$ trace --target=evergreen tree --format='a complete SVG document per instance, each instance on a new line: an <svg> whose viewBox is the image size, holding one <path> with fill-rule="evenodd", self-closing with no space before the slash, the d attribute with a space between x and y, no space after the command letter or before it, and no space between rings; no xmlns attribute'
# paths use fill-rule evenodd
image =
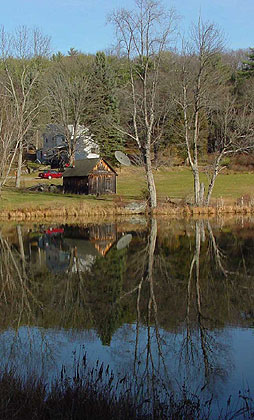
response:
<svg viewBox="0 0 254 420"><path fill-rule="evenodd" d="M101 340L103 345L110 345L112 337L116 330L127 321L130 315L129 312L129 307L121 301L120 297L123 289L124 276L126 271L127 253L126 249L119 251L115 248L112 248L105 257L97 257L92 270L92 275L90 299L93 303L92 306L92 310L94 322L94 326ZM100 281L98 282L94 281L99 275Z"/></svg>
<svg viewBox="0 0 254 420"><path fill-rule="evenodd" d="M247 60L243 61L243 65L242 68L239 73L241 74L239 75L248 78L249 78L254 76L254 48L250 48L250 51L247 57Z"/></svg>
<svg viewBox="0 0 254 420"><path fill-rule="evenodd" d="M123 139L116 127L119 125L119 120L120 116L118 102L116 95L116 76L111 65L110 65L106 56L103 52L97 52L92 72L91 80L90 107L90 131L94 134L95 140L98 144L100 148L100 153L102 157L111 161L114 160L114 151L123 149Z"/></svg>
<svg viewBox="0 0 254 420"><path fill-rule="evenodd" d="M59 50L57 53L52 55L51 60L54 62L60 62L64 57L64 56Z"/></svg>

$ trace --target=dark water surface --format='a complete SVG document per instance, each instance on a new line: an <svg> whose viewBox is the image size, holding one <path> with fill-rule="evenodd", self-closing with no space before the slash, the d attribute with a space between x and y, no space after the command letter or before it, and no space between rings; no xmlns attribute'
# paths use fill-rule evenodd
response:
<svg viewBox="0 0 254 420"><path fill-rule="evenodd" d="M229 395L237 396L239 391L254 391L254 221L242 218L231 222L223 220L203 221L148 220L135 218L130 220L99 224L61 225L56 223L49 225L2 225L0 236L0 294L0 353L2 367L11 366L21 375L38 374L48 381L60 374L63 364L71 376L74 364L86 354L88 363L93 367L98 359L105 366L109 365L118 379L128 377L137 384L142 384L149 396L155 385L163 390L178 392L183 387L205 399L212 395L216 404L225 405Z"/></svg>

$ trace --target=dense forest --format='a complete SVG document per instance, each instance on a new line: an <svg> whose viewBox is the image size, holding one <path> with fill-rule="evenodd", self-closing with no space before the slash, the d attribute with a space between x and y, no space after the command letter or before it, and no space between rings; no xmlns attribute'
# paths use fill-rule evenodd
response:
<svg viewBox="0 0 254 420"><path fill-rule="evenodd" d="M16 170L16 187L20 187L20 179L25 150L32 145L36 148L40 147L41 135L49 123L59 124L64 129L70 161L73 157L79 125L88 128L99 146L101 156L114 163L114 151L119 150L125 151L136 164L144 165L151 209L157 205L152 169L162 165L170 165L175 161L191 166L194 180L194 196L196 205L209 205L216 177L231 157L237 154L245 165L250 161L253 144L254 112L254 50L225 51L222 35L214 24L200 20L191 27L188 38L175 41L177 30L174 10L163 10L156 1L140 0L133 11L123 9L112 13L110 20L116 31L116 45L114 50L87 55L71 47L66 56L60 52L52 53L49 37L39 30L20 27L13 33L7 33L2 26L0 37L0 92L1 96L0 119L0 145L2 158L0 164L0 190L4 186L11 171ZM210 181L206 193L200 179L200 166L205 166ZM68 128L70 124L75 128L71 136Z"/></svg>

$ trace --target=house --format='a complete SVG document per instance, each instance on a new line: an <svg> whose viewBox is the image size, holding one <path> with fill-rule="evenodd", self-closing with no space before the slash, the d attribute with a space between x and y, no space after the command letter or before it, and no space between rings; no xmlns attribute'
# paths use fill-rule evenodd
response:
<svg viewBox="0 0 254 420"><path fill-rule="evenodd" d="M78 135L76 144L75 157L75 161L78 160L82 160L88 158L88 159L93 158L99 158L99 148L97 144L94 140L92 135L90 134L89 129L84 127L85 126L78 126L77 135ZM74 129L73 125L68 125L68 128L70 132L72 137L74 136Z"/></svg>
<svg viewBox="0 0 254 420"><path fill-rule="evenodd" d="M43 163L53 163L54 167L58 167L61 162L66 163L68 162L68 146L65 135L64 129L61 125L55 124L48 124L45 131L43 135L43 148L37 151L37 160ZM79 160L87 158L94 158L99 157L99 148L89 131L89 129L82 126L78 126L76 142L75 155L75 160ZM74 129L73 125L68 125L69 130L72 139L74 135Z"/></svg>
<svg viewBox="0 0 254 420"><path fill-rule="evenodd" d="M116 181L117 173L104 159L100 158L86 158L88 159L79 160L75 162L75 167L70 168L66 169L63 175L63 189L65 193L84 194L93 194L97 195L111 193L116 193Z"/></svg>

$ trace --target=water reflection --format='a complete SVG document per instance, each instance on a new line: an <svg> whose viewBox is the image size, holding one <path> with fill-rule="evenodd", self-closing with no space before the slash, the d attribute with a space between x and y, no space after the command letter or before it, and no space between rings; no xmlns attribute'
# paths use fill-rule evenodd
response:
<svg viewBox="0 0 254 420"><path fill-rule="evenodd" d="M158 391L163 396L185 384L193 392L197 391L206 397L211 393L223 396L242 386L242 378L254 385L254 372L250 369L240 371L242 351L237 350L236 338L241 328L245 329L250 345L254 342L251 330L253 326L254 274L253 254L254 240L253 224L222 226L201 220L185 223L164 221L152 219L145 223L135 224L128 221L100 225L84 224L80 226L59 225L45 226L2 226L0 234L0 316L0 351L3 363L11 363L46 374L59 370L62 364L71 365L73 351L86 351L92 363L98 358L111 366L115 371L124 376L131 373L137 390L150 401L158 397ZM235 382L235 372L240 372L240 384ZM29 358L37 361L29 365Z"/></svg>
<svg viewBox="0 0 254 420"><path fill-rule="evenodd" d="M223 281L222 276L226 277L226 271L222 264L220 252L215 239L210 223L201 221L195 221L195 241L193 249L193 256L190 264L189 273L186 289L186 308L185 325L180 355L180 360L184 360L187 369L191 366L196 368L196 376L202 372L201 380L202 390L220 380L224 381L228 374L230 368L229 347L226 342L222 343L219 339L220 332L224 335L224 331L218 328L217 319L210 316L207 312L207 307L204 297L204 284L203 286L204 275L201 264L202 254L201 243L205 244L207 240L206 252L210 255L209 262L206 257L206 262L216 267L216 275ZM215 387L211 386L211 392ZM208 237L206 241L206 232ZM205 287L210 286L206 284Z"/></svg>
<svg viewBox="0 0 254 420"><path fill-rule="evenodd" d="M34 231L29 243L30 249L30 257L33 262L41 265L45 264L50 272L57 274L58 273L85 271L90 269L98 255L105 256L114 244L117 238L116 229L114 224L103 225L86 227L87 228L72 226L50 227L46 229L41 228L41 231L36 238Z"/></svg>

